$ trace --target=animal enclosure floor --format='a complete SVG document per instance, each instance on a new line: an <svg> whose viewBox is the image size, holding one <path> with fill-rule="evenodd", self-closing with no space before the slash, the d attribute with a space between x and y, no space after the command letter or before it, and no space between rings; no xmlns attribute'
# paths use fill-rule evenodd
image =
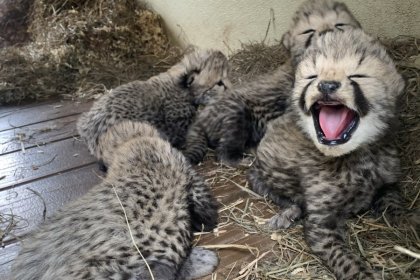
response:
<svg viewBox="0 0 420 280"><path fill-rule="evenodd" d="M76 122L80 114L90 108L91 103L80 103L69 101L51 100L46 102L16 106L5 106L0 108L0 237L2 244L0 251L0 279L9 279L12 264L19 251L21 240L47 217L69 202L83 195L93 186L99 182L104 174L99 171L94 159L89 153L83 142L77 137ZM198 169L208 180L221 204L220 215L220 225L215 232L197 234L195 243L199 245L215 246L219 253L220 263L216 273L203 279L233 279L238 276L239 270L247 271L257 264L257 260L270 257L271 249L275 243L268 235L254 234L231 222L228 216L232 215L234 209L243 215L254 201L251 195L240 188L243 181L243 176L236 177L235 172L224 169L228 174L222 175L216 180L210 175L221 170L219 166L210 156ZM263 209L259 216L268 214Z"/></svg>

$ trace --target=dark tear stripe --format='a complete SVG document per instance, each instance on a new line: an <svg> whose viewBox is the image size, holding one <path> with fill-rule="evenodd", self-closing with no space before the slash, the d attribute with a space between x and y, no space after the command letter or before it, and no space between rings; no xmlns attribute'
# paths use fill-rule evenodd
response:
<svg viewBox="0 0 420 280"><path fill-rule="evenodd" d="M299 101L299 105L302 110L303 110L306 115L310 115L309 110L307 110L305 103L305 99L307 90L309 86L313 83L314 80L312 80L305 86L301 94Z"/></svg>
<svg viewBox="0 0 420 280"><path fill-rule="evenodd" d="M309 37L305 43L305 48L307 48L311 45L311 41L314 35L314 33L312 33Z"/></svg>
<svg viewBox="0 0 420 280"><path fill-rule="evenodd" d="M362 117L368 114L370 106L369 102L368 101L365 97L363 92L360 87L358 83L352 80L351 79L351 84L353 87L355 95L355 102L357 107L358 107L361 117Z"/></svg>
<svg viewBox="0 0 420 280"><path fill-rule="evenodd" d="M366 57L366 49L364 49L362 53L360 60L359 58L358 66L360 66L362 62L363 62Z"/></svg>

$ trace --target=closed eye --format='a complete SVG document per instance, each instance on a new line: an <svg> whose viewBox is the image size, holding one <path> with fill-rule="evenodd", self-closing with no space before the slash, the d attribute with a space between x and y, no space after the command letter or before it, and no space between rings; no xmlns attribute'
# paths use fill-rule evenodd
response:
<svg viewBox="0 0 420 280"><path fill-rule="evenodd" d="M339 29L339 30L343 31L344 30L340 27L347 26L348 24L341 23L337 23L336 25L335 23L335 28Z"/></svg>
<svg viewBox="0 0 420 280"><path fill-rule="evenodd" d="M315 75L312 75L305 78L306 79L315 79L319 76Z"/></svg>
<svg viewBox="0 0 420 280"><path fill-rule="evenodd" d="M306 34L313 33L316 31L313 29L309 29L305 31L300 34Z"/></svg>
<svg viewBox="0 0 420 280"><path fill-rule="evenodd" d="M357 78L369 78L369 76L361 74L356 74L348 76L348 79Z"/></svg>

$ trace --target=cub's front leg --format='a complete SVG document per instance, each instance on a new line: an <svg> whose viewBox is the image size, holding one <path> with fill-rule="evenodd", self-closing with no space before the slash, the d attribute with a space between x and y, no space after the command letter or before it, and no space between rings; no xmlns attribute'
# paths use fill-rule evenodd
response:
<svg viewBox="0 0 420 280"><path fill-rule="evenodd" d="M272 201L280 207L279 213L272 217L268 223L272 229L277 229L288 228L297 220L302 216L303 212L302 208L303 204L303 197L297 179L292 170L283 168L284 164L282 164L275 158L269 161L262 161L258 157L248 175L248 179L253 191L263 196Z"/></svg>
<svg viewBox="0 0 420 280"><path fill-rule="evenodd" d="M194 170L190 169L190 182L188 186L188 196L189 210L191 215L193 230L200 232L202 230L206 231L210 231L214 229L217 225L218 221L218 208L219 204L216 199L213 195L209 185L205 182L203 178L197 174Z"/></svg>
<svg viewBox="0 0 420 280"><path fill-rule="evenodd" d="M365 280L383 279L371 269L367 265L360 257L351 251L346 244L344 236L345 230L345 218L336 212L325 211L308 211L307 217L304 224L305 234L305 238L310 248L329 268L339 280L352 280L356 279Z"/></svg>
<svg viewBox="0 0 420 280"><path fill-rule="evenodd" d="M220 133L221 137L218 144L217 150L217 155L218 159L229 164L229 165L236 166L242 160L244 152L246 151L246 144L250 136L251 126L251 122L249 112L243 108L236 108L236 110L231 112L224 118Z"/></svg>
<svg viewBox="0 0 420 280"><path fill-rule="evenodd" d="M193 121L196 113L196 109L193 105L180 102L172 102L171 104L168 100L163 107L165 112L164 127L164 133L167 137L172 146L176 148L181 148L185 145L185 141L187 134L188 129Z"/></svg>
<svg viewBox="0 0 420 280"><path fill-rule="evenodd" d="M305 188L305 196L307 215L304 224L305 238L310 248L326 265L334 274L338 280L363 279L382 279L369 267L365 261L348 247L345 241L345 220L353 213L358 212L369 205L370 200L368 196L358 198L357 202L354 202L354 197L357 193L357 189L354 185L348 184L342 184L338 180L336 184L326 179L330 176L321 176L322 172L317 175L312 181L308 178L304 178L302 182ZM347 178L344 174L343 178Z"/></svg>

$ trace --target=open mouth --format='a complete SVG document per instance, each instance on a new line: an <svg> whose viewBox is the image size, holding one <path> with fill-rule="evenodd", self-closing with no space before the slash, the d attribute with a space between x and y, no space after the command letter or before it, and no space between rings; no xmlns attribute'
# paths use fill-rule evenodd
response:
<svg viewBox="0 0 420 280"><path fill-rule="evenodd" d="M359 123L359 115L354 111L339 102L335 101L331 102L317 101L311 108L312 115L318 139L321 144L328 145L336 145L343 144L349 141L354 131L356 130Z"/></svg>

